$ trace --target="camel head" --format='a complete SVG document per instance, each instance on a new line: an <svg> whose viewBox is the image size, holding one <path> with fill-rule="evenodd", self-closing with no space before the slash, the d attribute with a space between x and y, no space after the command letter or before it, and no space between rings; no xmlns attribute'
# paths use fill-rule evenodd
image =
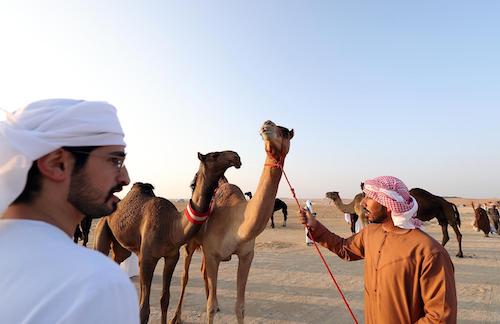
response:
<svg viewBox="0 0 500 324"><path fill-rule="evenodd" d="M238 169L241 167L241 161L239 156L236 152L232 151L224 151L220 152L212 152L205 155L198 153L198 158L200 161L200 171L204 172L206 176L212 177L215 179L220 179L228 168L233 166Z"/></svg>
<svg viewBox="0 0 500 324"><path fill-rule="evenodd" d="M154 187L154 186L148 183L137 182L135 183L134 183L130 191L132 193L139 193L142 195L153 197L155 197L155 195L153 191Z"/></svg>
<svg viewBox="0 0 500 324"><path fill-rule="evenodd" d="M332 199L332 200L336 200L339 199L339 193L334 191L330 192L328 192L326 193L326 197Z"/></svg>
<svg viewBox="0 0 500 324"><path fill-rule="evenodd" d="M265 143L265 148L267 153L273 157L277 161L282 161L287 154L289 150L290 145L290 141L294 135L294 130L289 130L286 128L281 126L277 126L276 124L269 120L263 123L261 128L260 133Z"/></svg>

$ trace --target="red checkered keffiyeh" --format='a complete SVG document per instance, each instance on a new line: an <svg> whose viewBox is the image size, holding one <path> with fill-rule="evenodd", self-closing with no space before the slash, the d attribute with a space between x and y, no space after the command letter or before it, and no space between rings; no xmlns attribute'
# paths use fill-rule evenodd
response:
<svg viewBox="0 0 500 324"><path fill-rule="evenodd" d="M407 187L400 179L390 176L382 176L365 181L363 190L365 194L390 210L394 225L403 228L412 229L416 228L423 229L423 223L415 217L418 209L417 201L411 196Z"/></svg>

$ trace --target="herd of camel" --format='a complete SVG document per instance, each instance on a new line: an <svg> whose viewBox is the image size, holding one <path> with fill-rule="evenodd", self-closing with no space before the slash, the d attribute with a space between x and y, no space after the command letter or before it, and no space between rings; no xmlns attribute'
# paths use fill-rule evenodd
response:
<svg viewBox="0 0 500 324"><path fill-rule="evenodd" d="M223 173L230 167L240 168L241 164L240 157L234 151L213 152L205 155L198 153L199 169L193 181L191 198L185 210L179 211L169 200L156 196L152 184L137 182L118 205L117 210L112 214L99 220L96 226L94 249L111 256L114 261L121 263L134 252L139 259L140 305L140 323L147 323L150 315L150 297L153 274L159 258L164 258L163 287L161 298L161 322L166 323L170 297L170 286L175 267L182 251L184 259L184 273L182 279L182 290L175 314L169 323L181 323L181 311L185 289L189 279L189 268L193 254L198 249L203 250L202 275L205 283L207 323L213 323L215 314L219 309L217 297L217 277L220 262L230 260L233 255L237 255L239 260L237 272L237 289L235 311L238 323L243 323L245 310L245 289L253 257L256 237L263 232L276 207L276 196L284 162L295 132L270 121L266 121L260 129L266 154L263 170L255 193L248 201L239 187L228 182ZM435 217L443 229L443 246L449 239L447 228L448 223L454 229L459 245L458 257L463 257L461 242L460 217L455 205L422 189L415 188L410 191L419 204L418 218L425 222ZM344 205L337 192L326 193L340 210L354 218L359 217L364 224L368 223L360 205L363 194L358 194L350 204ZM205 217L206 221L195 221Z"/></svg>

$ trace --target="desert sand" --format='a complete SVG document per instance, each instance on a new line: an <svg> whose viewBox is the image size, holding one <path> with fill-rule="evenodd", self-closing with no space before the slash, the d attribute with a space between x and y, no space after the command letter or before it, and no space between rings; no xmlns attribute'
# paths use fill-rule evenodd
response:
<svg viewBox="0 0 500 324"><path fill-rule="evenodd" d="M289 218L287 227L282 227L282 212L275 213L276 229L268 227L256 240L255 256L247 283L245 323L352 323L353 321L325 269L314 247L305 245L304 229L297 221L297 207L293 199L282 199L289 205ZM473 214L469 201L465 199L450 198L459 207L462 225L464 259L457 258L458 245L453 230L449 228L450 240L446 246L454 264L458 298L458 323L500 323L500 235L485 236L481 233L473 231L470 225ZM359 322L363 324L363 261L345 262L326 249L320 247ZM184 301L183 316L184 323L202 323L205 319L205 298L204 285L200 276L201 252L196 252L190 268L190 279ZM221 263L218 282L218 297L220 310L215 319L217 323L235 323L234 306L236 291L236 272L238 260L235 255L231 261ZM347 237L351 234L342 213L326 199L313 199L313 205L320 221L341 236ZM161 260L156 267L152 286L150 323L160 323L161 312L159 303L162 289L163 262ZM169 320L173 317L180 293L183 262L182 255L172 278ZM425 224L425 231L441 242L441 226L434 220ZM185 208L185 202L176 202L178 210ZM131 279L138 290L138 276Z"/></svg>

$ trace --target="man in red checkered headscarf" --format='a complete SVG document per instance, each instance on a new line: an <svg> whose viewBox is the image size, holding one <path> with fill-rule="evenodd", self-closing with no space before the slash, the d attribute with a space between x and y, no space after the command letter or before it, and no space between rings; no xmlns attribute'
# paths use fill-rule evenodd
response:
<svg viewBox="0 0 500 324"><path fill-rule="evenodd" d="M366 180L363 184L363 191L365 195L391 211L391 217L394 225L401 228L412 229L417 228L423 230L423 224L419 219L415 218L418 210L418 203L410 194L408 189L404 183L396 177L388 176L382 176L370 180ZM365 216L369 217L369 210Z"/></svg>
<svg viewBox="0 0 500 324"><path fill-rule="evenodd" d="M402 323L457 323L457 303L453 264L447 252L438 242L421 230L423 224L415 218L418 208L417 202L410 194L406 185L400 179L390 176L383 176L365 181L362 186L365 197L361 203L366 216L371 223L360 232L346 239L331 232L307 211L303 210L299 212L300 222L308 226L311 237L318 243L334 252L341 258L348 261L365 259L365 323L397 324Z"/></svg>

